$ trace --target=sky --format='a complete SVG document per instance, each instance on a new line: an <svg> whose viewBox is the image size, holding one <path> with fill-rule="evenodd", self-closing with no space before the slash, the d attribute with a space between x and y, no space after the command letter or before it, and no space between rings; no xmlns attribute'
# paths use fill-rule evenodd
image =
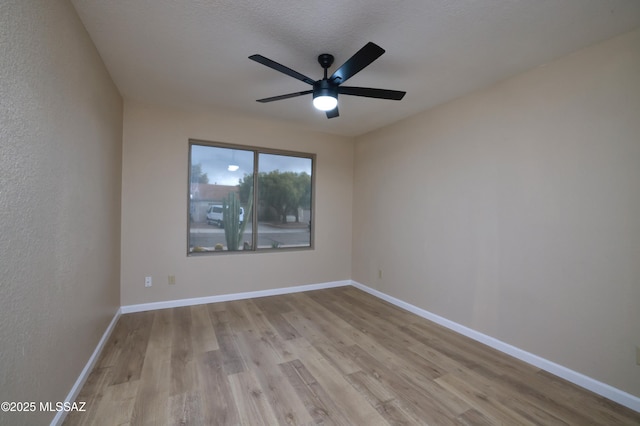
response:
<svg viewBox="0 0 640 426"><path fill-rule="evenodd" d="M244 176L253 172L253 152L236 149L214 147L194 144L191 147L191 164L201 164L202 171L207 174L210 184L227 185L237 185ZM311 159L271 154L259 154L259 172L269 172L275 170L290 171L298 173L305 172L311 176ZM238 170L233 172L228 170L230 163L239 166Z"/></svg>

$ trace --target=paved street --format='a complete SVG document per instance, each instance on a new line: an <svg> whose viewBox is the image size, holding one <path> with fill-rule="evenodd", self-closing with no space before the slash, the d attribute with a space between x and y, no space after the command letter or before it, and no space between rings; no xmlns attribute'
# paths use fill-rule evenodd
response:
<svg viewBox="0 0 640 426"><path fill-rule="evenodd" d="M258 248L271 248L275 243L280 247L303 246L309 246L310 234L307 226L301 227L278 227L263 223L258 223ZM226 246L226 242L224 233L224 229L204 223L191 223L190 246L194 247L197 246L209 248L213 248L218 242ZM250 241L251 227L249 223L245 229L246 241ZM297 226L292 224L291 226Z"/></svg>

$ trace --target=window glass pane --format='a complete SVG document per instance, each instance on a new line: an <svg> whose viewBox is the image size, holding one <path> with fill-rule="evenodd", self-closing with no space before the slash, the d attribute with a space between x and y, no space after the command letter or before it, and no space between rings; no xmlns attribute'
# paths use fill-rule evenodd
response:
<svg viewBox="0 0 640 426"><path fill-rule="evenodd" d="M226 148L192 144L190 153L189 202L189 252L201 252L252 249L253 245L252 230L252 192L253 185L250 177L249 184L245 184L245 177L252 175L254 166L254 152L247 150Z"/></svg>
<svg viewBox="0 0 640 426"><path fill-rule="evenodd" d="M312 159L308 158L283 155L260 153L258 157L258 197L256 210L258 217L257 249L263 249L297 247L311 247L312 175Z"/></svg>
<svg viewBox="0 0 640 426"><path fill-rule="evenodd" d="M216 253L233 251L242 252L261 250L276 250L286 248L311 248L313 243L312 230L313 195L312 180L314 155L213 143L190 141L189 147L188 254Z"/></svg>

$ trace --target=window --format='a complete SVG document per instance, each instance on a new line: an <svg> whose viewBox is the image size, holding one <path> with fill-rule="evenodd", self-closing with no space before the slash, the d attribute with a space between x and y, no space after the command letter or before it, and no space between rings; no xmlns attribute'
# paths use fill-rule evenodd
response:
<svg viewBox="0 0 640 426"><path fill-rule="evenodd" d="M188 251L188 255L196 255L204 253L235 252L308 248L313 247L313 175L315 155L309 154L191 140L189 144Z"/></svg>

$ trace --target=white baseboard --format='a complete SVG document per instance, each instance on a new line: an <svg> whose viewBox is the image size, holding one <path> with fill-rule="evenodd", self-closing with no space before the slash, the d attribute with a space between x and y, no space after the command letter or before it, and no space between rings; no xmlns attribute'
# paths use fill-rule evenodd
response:
<svg viewBox="0 0 640 426"><path fill-rule="evenodd" d="M92 354L64 401L72 403L74 402L92 370L103 348L111 334L121 314L121 309L118 309ZM61 410L56 415L50 424L52 426L62 425L68 413L67 411Z"/></svg>
<svg viewBox="0 0 640 426"><path fill-rule="evenodd" d="M346 280L342 281L338 281L290 287L230 294L166 301L122 306L120 311L124 314L129 313L179 307L213 303L262 297L300 292L337 287L351 285L351 280Z"/></svg>
<svg viewBox="0 0 640 426"><path fill-rule="evenodd" d="M638 412L640 412L640 398L589 377L548 360L528 352L489 336L420 308L355 281L351 281L351 285L388 302L415 314L500 351L546 371Z"/></svg>

